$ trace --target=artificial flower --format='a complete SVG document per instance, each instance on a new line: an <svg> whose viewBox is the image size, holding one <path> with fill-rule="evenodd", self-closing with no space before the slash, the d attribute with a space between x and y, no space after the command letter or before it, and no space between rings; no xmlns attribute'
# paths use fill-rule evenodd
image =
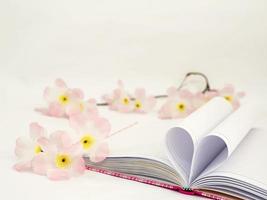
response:
<svg viewBox="0 0 267 200"><path fill-rule="evenodd" d="M191 113L194 109L193 105L192 104L192 100L194 97L192 93L187 90L178 90L174 87L172 87L167 90L167 92L168 96L166 101L162 106L159 111L159 117L163 119L176 118L181 118L185 117Z"/></svg>
<svg viewBox="0 0 267 200"><path fill-rule="evenodd" d="M205 92L198 92L193 95L192 104L194 108L194 110L197 109L206 103L211 99L215 97L216 96L218 96L218 92L215 90L209 90Z"/></svg>
<svg viewBox="0 0 267 200"><path fill-rule="evenodd" d="M107 144L106 140L108 137L111 129L110 124L108 120L97 115L73 115L70 119L70 125L76 130L77 134L77 138L78 144L85 155L88 155L91 161L95 162L99 162L105 159L109 152L108 144Z"/></svg>
<svg viewBox="0 0 267 200"><path fill-rule="evenodd" d="M94 99L90 99L86 101L81 100L77 100L70 103L66 108L66 114L69 116L80 114L98 114L98 108L97 110L96 100Z"/></svg>
<svg viewBox="0 0 267 200"><path fill-rule="evenodd" d="M141 88L137 88L135 91L134 96L135 97L133 101L134 101L134 110L135 112L146 113L150 111L154 108L156 104L156 100L154 96L147 96L146 93L145 89Z"/></svg>
<svg viewBox="0 0 267 200"><path fill-rule="evenodd" d="M32 163L33 172L37 174L46 176L52 180L63 180L68 179L74 176L78 176L82 174L85 170L85 165L84 160L80 151L77 145L73 144L72 140L69 135L69 134L63 131L57 131L52 133L49 138L40 138L38 141L42 146L45 152L41 154L34 157Z"/></svg>
<svg viewBox="0 0 267 200"><path fill-rule="evenodd" d="M115 110L121 112L132 112L133 108L133 104L131 100L132 99L130 95L125 89L122 81L120 79L118 82L118 88L115 89L112 94L103 96L103 100L107 102L109 107L111 110Z"/></svg>
<svg viewBox="0 0 267 200"><path fill-rule="evenodd" d="M43 152L43 148L39 142L38 143L38 139L45 137L45 130L43 127L36 123L31 123L29 127L30 131L29 129L30 136L29 138L25 137L19 137L16 141L15 153L19 160L14 166L14 168L18 171L30 171L32 167L31 163L33 158L37 155L42 154Z"/></svg>
<svg viewBox="0 0 267 200"><path fill-rule="evenodd" d="M236 92L233 85L228 84L228 85L225 86L225 87L218 91L218 95L224 97L227 101L231 103L234 109L237 109L240 105L239 99L245 96L245 93L243 92Z"/></svg>
<svg viewBox="0 0 267 200"><path fill-rule="evenodd" d="M94 113L94 114L98 112L96 104L96 102L94 99L90 99L85 101L84 98L83 92L79 89L75 88L74 89L70 88L68 88L65 82L61 79L56 79L55 82L54 87L47 87L44 92L44 99L46 100L47 104L47 108L41 108L35 109L38 111L46 115L57 117L68 117L74 114L85 113Z"/></svg>

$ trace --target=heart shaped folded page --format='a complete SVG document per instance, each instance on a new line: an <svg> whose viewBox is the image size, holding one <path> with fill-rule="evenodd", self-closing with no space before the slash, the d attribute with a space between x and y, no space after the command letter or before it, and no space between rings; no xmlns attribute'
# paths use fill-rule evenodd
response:
<svg viewBox="0 0 267 200"><path fill-rule="evenodd" d="M221 97L215 97L206 104L204 105L189 116L177 126L172 128L167 132L166 139L167 152L170 160L178 172L180 173L188 187L192 186L193 182L202 175L214 170L228 158L247 134L253 126L253 124L257 118L255 110L253 106L247 104L234 111L230 103Z"/></svg>

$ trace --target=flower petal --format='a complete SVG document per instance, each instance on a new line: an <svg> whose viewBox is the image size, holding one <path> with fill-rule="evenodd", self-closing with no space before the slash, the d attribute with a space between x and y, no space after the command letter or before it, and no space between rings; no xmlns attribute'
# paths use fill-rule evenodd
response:
<svg viewBox="0 0 267 200"><path fill-rule="evenodd" d="M25 161L27 162L20 162L14 165L13 168L18 171L20 172L25 171L30 171L32 167L31 164L31 162L29 161Z"/></svg>
<svg viewBox="0 0 267 200"><path fill-rule="evenodd" d="M163 119L167 119L171 118L171 114L170 109L171 111L169 100L165 102L161 107L158 113L159 114L159 118Z"/></svg>
<svg viewBox="0 0 267 200"><path fill-rule="evenodd" d="M55 151L55 149L53 145L50 141L50 140L44 137L42 137L38 139L37 142L41 147L44 152L50 152Z"/></svg>
<svg viewBox="0 0 267 200"><path fill-rule="evenodd" d="M66 113L70 118L70 116L78 114L82 112L80 104L80 102L72 102L66 106Z"/></svg>
<svg viewBox="0 0 267 200"><path fill-rule="evenodd" d="M31 163L33 172L40 175L46 175L48 169L51 168L51 163L50 163L51 161L46 153L42 153L34 157Z"/></svg>
<svg viewBox="0 0 267 200"><path fill-rule="evenodd" d="M56 131L52 133L51 132L50 139L50 143L54 144L58 147L57 148L61 150L61 149L65 149L71 146L72 144L72 140L70 136L67 132L63 131Z"/></svg>
<svg viewBox="0 0 267 200"><path fill-rule="evenodd" d="M59 78L55 80L55 85L60 88L64 88L63 89L67 88L67 86L64 80Z"/></svg>
<svg viewBox="0 0 267 200"><path fill-rule="evenodd" d="M135 98L138 99L143 100L146 96L146 92L144 88L137 88L135 91Z"/></svg>
<svg viewBox="0 0 267 200"><path fill-rule="evenodd" d="M208 100L209 100L219 95L218 91L212 90L210 91L208 91L204 93L205 98Z"/></svg>
<svg viewBox="0 0 267 200"><path fill-rule="evenodd" d="M95 127L99 130L100 138L106 138L108 135L111 129L111 126L108 120L104 118L100 118L100 117L96 119L95 123Z"/></svg>
<svg viewBox="0 0 267 200"><path fill-rule="evenodd" d="M233 94L234 92L234 86L230 84L226 84L228 85L224 85L226 86L220 90L220 93L223 94Z"/></svg>
<svg viewBox="0 0 267 200"><path fill-rule="evenodd" d="M178 92L176 87L173 86L169 88L168 87L167 92L168 96L173 96L177 95L177 91Z"/></svg>
<svg viewBox="0 0 267 200"><path fill-rule="evenodd" d="M233 100L232 105L234 110L238 109L240 105L239 101L237 100Z"/></svg>
<svg viewBox="0 0 267 200"><path fill-rule="evenodd" d="M84 103L85 105L85 111L87 114L91 114L96 115L98 114L98 108L97 110L96 100L94 99L89 99Z"/></svg>
<svg viewBox="0 0 267 200"><path fill-rule="evenodd" d="M39 137L43 137L45 135L45 131L43 127L38 124L39 123L33 122L35 123L31 123L30 126L30 137L34 140L38 139Z"/></svg>
<svg viewBox="0 0 267 200"><path fill-rule="evenodd" d="M91 150L89 156L90 156L90 160L93 162L100 162L104 160L109 154L109 148L107 143L104 142L99 144Z"/></svg>
<svg viewBox="0 0 267 200"><path fill-rule="evenodd" d="M81 114L77 114L75 115L71 115L69 118L69 122L71 127L78 132L81 132L86 129L86 124L88 120L88 116Z"/></svg>
<svg viewBox="0 0 267 200"><path fill-rule="evenodd" d="M83 91L77 88L73 88L75 89L71 89L71 96L75 99L83 99L84 98L84 94Z"/></svg>
<svg viewBox="0 0 267 200"><path fill-rule="evenodd" d="M72 176L80 175L84 173L85 169L85 162L83 158L81 157L77 157L73 159L72 164Z"/></svg>
<svg viewBox="0 0 267 200"><path fill-rule="evenodd" d="M179 93L179 97L182 98L187 99L191 99L195 96L188 90L180 90Z"/></svg>
<svg viewBox="0 0 267 200"><path fill-rule="evenodd" d="M54 102L50 104L48 108L48 115L56 117L62 117L66 114L65 113L63 106L62 106L58 103Z"/></svg>

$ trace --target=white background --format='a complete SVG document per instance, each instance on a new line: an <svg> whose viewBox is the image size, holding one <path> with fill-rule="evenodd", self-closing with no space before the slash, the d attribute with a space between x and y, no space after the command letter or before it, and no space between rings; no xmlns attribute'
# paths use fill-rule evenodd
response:
<svg viewBox="0 0 267 200"><path fill-rule="evenodd" d="M0 184L2 197L18 199L45 199L49 198L80 199L136 199L140 198L159 199L187 199L183 195L157 188L97 174L89 173L80 178L65 182L55 183L38 176L16 173L11 168L15 160L13 153L15 138L22 135L26 135L28 123L35 120L46 121L31 110L42 102L42 91L44 87L58 77L64 78L71 86L83 88L86 92L86 96L98 97L114 88L116 79L120 78L131 88L138 86L145 86L150 92L162 94L168 86L179 83L186 72L191 71L199 71L205 73L209 78L213 87L222 87L224 83L232 83L258 100L263 100L267 93L265 86L267 82L267 0L226 0L222 1L208 0L197 1L165 0L137 0L133 1L125 0L49 0L45 1L35 0L1 0L0 5L0 107Z"/></svg>

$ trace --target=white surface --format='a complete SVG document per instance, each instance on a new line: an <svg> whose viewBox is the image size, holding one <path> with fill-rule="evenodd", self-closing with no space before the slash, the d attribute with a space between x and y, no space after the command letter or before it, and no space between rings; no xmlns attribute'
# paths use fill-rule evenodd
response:
<svg viewBox="0 0 267 200"><path fill-rule="evenodd" d="M218 87L230 82L247 92L249 97L245 101L253 99L258 102L266 100L267 92L266 88L267 66L267 17L265 0L233 0L217 1L211 0L195 1L191 0L187 1L174 0L160 1L139 0L135 1L123 0L76 1L62 0L35 1L27 0L7 0L0 2L0 22L1 26L0 37L0 144L0 176L1 198L39 200L50 198L79 199L166 199L196 199L158 188L102 175L92 173L88 173L84 176L67 182L52 182L43 177L17 173L11 169L15 161L13 153L15 138L28 133L28 124L32 121L38 121L44 125L51 124L49 120L40 116L33 112L33 107L43 103L42 98L43 88L57 77L63 77L72 87L80 87L84 89L87 97L91 96L98 97L102 94L111 90L115 85L115 81L119 78L123 79L130 89L135 87L144 85L151 92L157 94L163 93L168 86L178 83L187 71L200 71L207 74L213 87ZM55 128L59 128L66 125L64 121L58 121ZM262 108L267 107L264 102Z"/></svg>

